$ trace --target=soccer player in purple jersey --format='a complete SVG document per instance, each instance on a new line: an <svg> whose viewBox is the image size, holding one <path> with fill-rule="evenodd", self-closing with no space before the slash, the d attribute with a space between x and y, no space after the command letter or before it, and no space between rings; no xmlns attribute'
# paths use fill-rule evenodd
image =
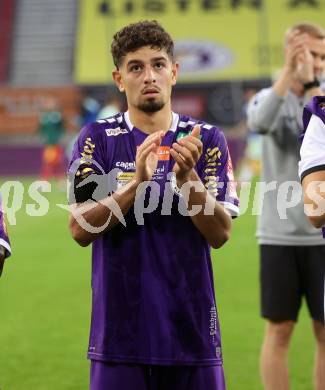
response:
<svg viewBox="0 0 325 390"><path fill-rule="evenodd" d="M10 242L9 239L4 219L3 211L2 210L2 205L1 194L0 196L0 276L1 276L3 269L5 259L10 256L11 252Z"/></svg>
<svg viewBox="0 0 325 390"><path fill-rule="evenodd" d="M304 197L305 211L311 224L317 228L322 228L323 236L325 240L325 193L322 188L325 181L325 96L315 96L304 109L303 118L304 129L302 145L300 151L301 158L299 162L299 174L302 184ZM322 383L325 384L325 369L320 370ZM324 286L324 308L323 317L325 320L325 283ZM325 275L323 272L323 277L325 280ZM325 353L325 348L322 352Z"/></svg>
<svg viewBox="0 0 325 390"><path fill-rule="evenodd" d="M75 145L69 171L73 181L72 190L70 229L73 238L82 246L92 245L92 316L88 355L91 361L90 390L144 390L148 389L175 390L225 390L219 324L215 300L210 249L220 247L228 240L231 227L231 216L238 215L238 200L233 183L232 168L224 135L217 127L173 112L171 108L171 91L176 82L178 66L174 58L174 44L169 34L155 21L143 21L125 27L115 34L111 48L116 68L113 72L113 78L119 90L126 94L128 111L85 126Z"/></svg>

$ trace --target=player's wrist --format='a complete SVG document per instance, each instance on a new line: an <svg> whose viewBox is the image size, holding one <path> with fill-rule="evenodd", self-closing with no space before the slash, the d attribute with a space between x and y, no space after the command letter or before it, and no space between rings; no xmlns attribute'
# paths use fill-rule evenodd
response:
<svg viewBox="0 0 325 390"><path fill-rule="evenodd" d="M281 78L289 83L293 80L295 72L293 67L288 65L285 65L282 70L281 74Z"/></svg>
<svg viewBox="0 0 325 390"><path fill-rule="evenodd" d="M143 181L142 181L137 178L133 178L128 184L129 190L135 193L136 193L137 190Z"/></svg>
<svg viewBox="0 0 325 390"><path fill-rule="evenodd" d="M178 188L180 188L186 183L190 181L188 177L183 177L185 176L180 177L176 175L176 183Z"/></svg>
<svg viewBox="0 0 325 390"><path fill-rule="evenodd" d="M137 188L142 183L148 181L152 180L151 179L150 175L146 172L140 172L142 173L137 172L136 173L133 179L132 178L132 182Z"/></svg>
<svg viewBox="0 0 325 390"><path fill-rule="evenodd" d="M183 184L188 183L186 182L194 181L198 180L198 176L193 168L191 170L184 173L178 173L176 174L177 186L181 188Z"/></svg>
<svg viewBox="0 0 325 390"><path fill-rule="evenodd" d="M293 78L293 72L288 69L289 68L284 68L281 72L279 76L273 85L273 89L279 97L284 97L287 93L291 85Z"/></svg>
<svg viewBox="0 0 325 390"><path fill-rule="evenodd" d="M303 84L304 90L306 92L311 90L315 88L319 88L320 86L320 82L317 78L313 76L312 78L308 78Z"/></svg>

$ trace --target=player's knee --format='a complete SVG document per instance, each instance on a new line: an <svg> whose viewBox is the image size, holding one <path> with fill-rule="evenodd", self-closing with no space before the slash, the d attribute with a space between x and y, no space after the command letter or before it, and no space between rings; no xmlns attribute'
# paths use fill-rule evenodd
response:
<svg viewBox="0 0 325 390"><path fill-rule="evenodd" d="M315 337L318 344L323 346L325 349L325 328L324 323L323 323L319 321L314 321L314 323L313 324Z"/></svg>
<svg viewBox="0 0 325 390"><path fill-rule="evenodd" d="M272 340L275 345L275 346L284 348L288 347L292 333L294 325L295 324L291 321L284 321L286 322L274 323L269 323L268 328L268 334L269 336Z"/></svg>

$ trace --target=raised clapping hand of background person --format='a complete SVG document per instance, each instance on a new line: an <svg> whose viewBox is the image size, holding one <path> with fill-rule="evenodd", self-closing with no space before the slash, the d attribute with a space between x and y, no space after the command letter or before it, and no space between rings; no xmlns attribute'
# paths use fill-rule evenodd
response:
<svg viewBox="0 0 325 390"><path fill-rule="evenodd" d="M312 82L314 78L313 69L313 59L311 54L305 45L308 41L308 34L301 34L299 30L294 30L288 35L285 56L285 61L284 70L292 76L296 76L302 83Z"/></svg>
<svg viewBox="0 0 325 390"><path fill-rule="evenodd" d="M202 153L203 145L199 138L200 134L200 126L196 125L190 134L174 143L173 144L170 152L175 161L173 171L176 175L177 181L180 185L191 179L189 178L193 169L197 163Z"/></svg>
<svg viewBox="0 0 325 390"><path fill-rule="evenodd" d="M302 50L297 54L296 61L296 67L295 74L296 78L304 84L313 81L315 77L314 73L313 64L313 59L312 55L310 51L305 45L304 43L309 41L308 40L308 36L306 36L306 37L303 44Z"/></svg>
<svg viewBox="0 0 325 390"><path fill-rule="evenodd" d="M294 30L287 36L285 48L285 60L282 72L273 87L278 96L283 97L287 94L288 89L291 87L294 80L298 81L303 84L311 82L314 80L313 58L308 47L310 36L309 38L308 34L302 33L298 29Z"/></svg>

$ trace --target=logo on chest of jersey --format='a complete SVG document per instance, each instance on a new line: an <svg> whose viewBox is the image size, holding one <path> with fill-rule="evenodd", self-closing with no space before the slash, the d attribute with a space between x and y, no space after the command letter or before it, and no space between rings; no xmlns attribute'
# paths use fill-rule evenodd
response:
<svg viewBox="0 0 325 390"><path fill-rule="evenodd" d="M189 135L189 132L180 132L177 134L176 141L177 141Z"/></svg>
<svg viewBox="0 0 325 390"><path fill-rule="evenodd" d="M157 150L158 160L159 161L169 161L170 159L170 146L159 146ZM140 146L137 146L137 150L139 147Z"/></svg>
<svg viewBox="0 0 325 390"><path fill-rule="evenodd" d="M159 146L158 149L157 153L158 155L158 160L161 161L169 161L170 157L170 146Z"/></svg>
<svg viewBox="0 0 325 390"><path fill-rule="evenodd" d="M123 162L119 161L115 163L115 166L118 168L120 168L127 171L135 171L136 167L135 165L135 161L131 162Z"/></svg>
<svg viewBox="0 0 325 390"><path fill-rule="evenodd" d="M108 128L110 129L105 129L106 133L106 134L108 137L111 136L117 136L119 135L128 133L129 132L125 129L123 129L119 127L114 129Z"/></svg>

